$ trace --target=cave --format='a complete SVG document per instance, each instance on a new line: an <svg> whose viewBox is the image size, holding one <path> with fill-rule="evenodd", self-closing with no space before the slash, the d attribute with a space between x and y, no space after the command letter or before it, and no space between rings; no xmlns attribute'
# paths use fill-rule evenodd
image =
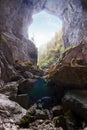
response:
<svg viewBox="0 0 87 130"><path fill-rule="evenodd" d="M53 61L53 59L57 60L60 54L59 53L63 50L64 46L62 38L62 23L61 19L49 13L44 10L40 11L40 12L35 14L35 16L33 13L32 19L33 19L31 24L28 28L28 36L30 40L34 43L37 48L38 54L38 58L37 62L40 67L41 67L41 65L48 61L48 65L49 64L51 65ZM44 56L44 59L46 59L48 60L42 61ZM48 58L51 57L51 59Z"/></svg>
<svg viewBox="0 0 87 130"><path fill-rule="evenodd" d="M39 0L32 0L34 1L28 0L19 0L16 2L10 1L10 5L8 0L3 4L3 1L1 0L0 3L1 12L0 17L1 18L0 29L3 32L7 32L14 35L15 36L20 39L24 39L22 38L28 39L28 27L31 25L32 21L32 15L43 10L47 11L49 13L58 17L62 20L63 24L63 39L65 48L66 48L71 45L76 45L82 42L82 41L85 42L87 41L86 34L86 28L87 30L86 23L86 9L84 6L86 2L85 0L73 0L69 1L67 0L66 2L63 0L58 0L54 2L53 0L47 1L49 0L43 0L45 1ZM24 61L28 60L34 61L30 55L31 51L29 52L28 53L29 47L30 49L32 45L32 54L35 52L35 56L37 52L33 50L35 47L34 45L30 43L30 47L28 43L24 42L24 43L17 45L17 44L13 46L14 45L10 45L14 56L15 60L20 59ZM7 3L7 7L3 8ZM15 48L15 51L12 49ZM19 47L20 49L20 50L18 49ZM34 57L37 58L37 56ZM36 59L35 62L36 64ZM23 52L24 50L24 54ZM27 49L28 47L28 50Z"/></svg>
<svg viewBox="0 0 87 130"><path fill-rule="evenodd" d="M48 123L48 127L45 128L48 130L50 123L52 124L54 130L57 126L59 130L61 126L65 130L75 129L78 130L82 129L87 128L87 1L85 0L0 0L0 125L0 129L3 129L8 122L8 129L16 127L16 123L21 127L32 128L32 122L37 123L36 120L40 119L45 121L47 121L43 129L41 122L39 122L43 130ZM28 38L28 27L32 24L33 20L33 15L42 11L45 10L49 14L51 14L61 19L63 28L62 26L63 33L62 37L64 44L65 49L63 53L60 58L56 59L56 62L52 66L45 69L41 68L37 65L38 51L36 46L33 41ZM37 124L36 128L34 129L39 129ZM51 96L47 98L45 96ZM29 108L29 111L26 110Z"/></svg>

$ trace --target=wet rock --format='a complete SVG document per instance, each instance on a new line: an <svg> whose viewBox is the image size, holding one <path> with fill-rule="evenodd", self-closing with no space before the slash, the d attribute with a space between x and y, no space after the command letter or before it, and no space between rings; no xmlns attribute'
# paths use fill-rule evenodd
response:
<svg viewBox="0 0 87 130"><path fill-rule="evenodd" d="M50 97L43 97L43 98L37 101L38 108L39 107L41 107L45 109L50 109L51 108L56 104L55 99L54 99Z"/></svg>

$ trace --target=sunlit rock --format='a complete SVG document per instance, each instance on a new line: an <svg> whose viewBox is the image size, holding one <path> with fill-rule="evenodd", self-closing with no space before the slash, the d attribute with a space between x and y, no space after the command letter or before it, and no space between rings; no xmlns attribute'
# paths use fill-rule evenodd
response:
<svg viewBox="0 0 87 130"><path fill-rule="evenodd" d="M56 66L55 64L52 69L52 66L50 70L49 68L49 77L53 83L54 83L59 86L65 87L65 89L80 88L85 88L87 84L87 54L86 47L87 49L87 44L81 44L73 48L72 47L65 51L65 52L62 56Z"/></svg>
<svg viewBox="0 0 87 130"><path fill-rule="evenodd" d="M22 116L26 113L26 109L25 111L21 106L14 102L8 99L7 96L6 96L2 94L0 94L0 119L2 123L6 122L10 123L9 122L17 123L16 122L20 120Z"/></svg>

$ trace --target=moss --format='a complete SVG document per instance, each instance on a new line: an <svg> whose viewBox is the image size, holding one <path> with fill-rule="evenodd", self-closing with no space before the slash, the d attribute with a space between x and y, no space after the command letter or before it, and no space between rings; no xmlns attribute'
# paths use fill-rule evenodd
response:
<svg viewBox="0 0 87 130"><path fill-rule="evenodd" d="M61 116L55 117L53 120L53 124L54 122L55 127L61 127L65 130L66 128L66 121L63 115L59 115Z"/></svg>
<svg viewBox="0 0 87 130"><path fill-rule="evenodd" d="M1 37L2 41L7 42L7 40L5 36L3 35L1 35Z"/></svg>
<svg viewBox="0 0 87 130"><path fill-rule="evenodd" d="M62 55L63 55L64 58L65 56L65 55L69 53L72 49L76 47L77 46L71 46L67 47L64 51Z"/></svg>
<svg viewBox="0 0 87 130"><path fill-rule="evenodd" d="M28 128L29 127L29 123L33 123L31 122L35 121L35 117L27 114L27 115L24 116L20 121L20 127L24 128Z"/></svg>
<svg viewBox="0 0 87 130"><path fill-rule="evenodd" d="M59 128L60 123L59 125L60 121L60 119L63 118L63 115L61 115L53 118L53 122L56 127L58 126Z"/></svg>
<svg viewBox="0 0 87 130"><path fill-rule="evenodd" d="M41 68L44 68L52 64L53 58L53 56L50 56L50 58L43 59L39 65Z"/></svg>
<svg viewBox="0 0 87 130"><path fill-rule="evenodd" d="M72 49L76 47L77 46L70 46L68 47L62 51L60 56L57 61L57 64L61 64L61 63L66 55L70 52L71 52Z"/></svg>

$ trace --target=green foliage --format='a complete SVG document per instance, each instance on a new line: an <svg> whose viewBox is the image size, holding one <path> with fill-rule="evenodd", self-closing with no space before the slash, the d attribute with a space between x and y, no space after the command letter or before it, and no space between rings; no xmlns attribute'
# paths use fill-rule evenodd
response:
<svg viewBox="0 0 87 130"><path fill-rule="evenodd" d="M62 52L64 56L74 48L77 46L70 46L68 47L63 51L65 52Z"/></svg>
<svg viewBox="0 0 87 130"><path fill-rule="evenodd" d="M45 51L40 55L39 62L39 66L42 68L48 68L57 61L60 56L61 52L64 50L64 47L62 39L62 31L59 31L61 32L55 33L54 39L53 37L50 42L47 43L47 49L45 49Z"/></svg>
<svg viewBox="0 0 87 130"><path fill-rule="evenodd" d="M5 36L3 35L1 35L1 37L2 41L7 42L7 40Z"/></svg>
<svg viewBox="0 0 87 130"><path fill-rule="evenodd" d="M57 61L57 64L61 64L61 60L62 62L64 58L69 52L73 51L71 50L77 46L70 46L65 49L61 51L60 56Z"/></svg>

